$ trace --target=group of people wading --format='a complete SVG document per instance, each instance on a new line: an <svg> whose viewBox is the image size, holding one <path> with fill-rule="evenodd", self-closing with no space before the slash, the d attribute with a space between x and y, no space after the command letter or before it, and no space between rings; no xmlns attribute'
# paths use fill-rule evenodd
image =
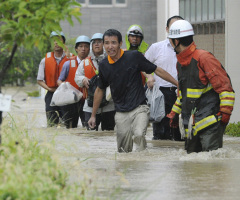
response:
<svg viewBox="0 0 240 200"><path fill-rule="evenodd" d="M188 153L215 150L223 146L223 135L232 113L235 97L229 76L219 61L210 53L204 50L197 49L193 39L194 32L191 24L180 16L173 16L167 20L166 28L168 39L152 44L148 49L148 45L144 40L144 35L142 27L136 24L130 26L125 37L127 50L122 49L122 35L118 30L109 29L103 33L96 33L90 38L84 35L77 37L75 45L76 57L64 51L59 43L65 43L66 38L62 32L52 31L51 38L54 47L53 52L49 52L40 62L37 80L39 85L47 90L45 101L48 126L56 126L62 120L66 128L77 128L80 117L82 126L89 130L99 130L101 124L101 130L116 130L118 152L132 152L134 143L137 151L141 151L147 149L147 144L145 136L149 122L149 109L145 93L146 87L151 89L155 84L163 94L165 102L165 115L161 122L153 123L153 140L169 139L178 141L185 140L185 148ZM68 82L83 93L83 97L79 102L63 106L50 106L52 96L56 90L64 81ZM106 99L106 91L110 86L111 98ZM97 89L92 90L94 84Z"/></svg>

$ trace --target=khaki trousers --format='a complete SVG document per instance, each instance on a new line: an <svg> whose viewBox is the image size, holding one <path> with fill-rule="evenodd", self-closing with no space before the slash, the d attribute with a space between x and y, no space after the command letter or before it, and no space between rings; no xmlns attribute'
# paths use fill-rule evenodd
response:
<svg viewBox="0 0 240 200"><path fill-rule="evenodd" d="M149 107L146 105L141 105L129 112L116 112L115 116L115 120L117 131L117 144L118 152L131 152L133 148L133 141L136 145L136 151L140 151L145 150L147 146L145 137L149 120Z"/></svg>

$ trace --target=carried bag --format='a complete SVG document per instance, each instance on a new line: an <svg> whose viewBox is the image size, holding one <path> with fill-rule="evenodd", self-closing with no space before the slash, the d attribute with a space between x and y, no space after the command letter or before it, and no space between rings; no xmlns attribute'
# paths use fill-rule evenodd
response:
<svg viewBox="0 0 240 200"><path fill-rule="evenodd" d="M81 99L83 95L81 91L78 90L68 82L63 82L57 89L54 93L51 101L50 106L62 106L70 104L76 103Z"/></svg>
<svg viewBox="0 0 240 200"><path fill-rule="evenodd" d="M89 81L89 86L88 91L87 102L89 107L93 107L94 94L98 84L98 75L96 75L92 77ZM101 108L105 106L110 102L106 100L106 90L104 90L104 95L101 103L99 107Z"/></svg>
<svg viewBox="0 0 240 200"><path fill-rule="evenodd" d="M155 122L160 122L165 116L165 107L164 96L163 94L155 84L154 85L152 89L147 88L149 89L146 90L147 104L149 105L150 109L150 117L149 121L154 123Z"/></svg>

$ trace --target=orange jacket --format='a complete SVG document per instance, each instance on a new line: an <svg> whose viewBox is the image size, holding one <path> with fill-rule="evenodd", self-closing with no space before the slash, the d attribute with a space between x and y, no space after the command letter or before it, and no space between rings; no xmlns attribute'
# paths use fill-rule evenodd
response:
<svg viewBox="0 0 240 200"><path fill-rule="evenodd" d="M211 53L204 50L196 49L196 46L194 42L188 47L184 51L177 55L178 62L182 68L187 67L192 63L194 62L197 67L199 72L198 73L199 79L202 84L206 86L206 85L211 84L211 85L215 92L219 94L220 102L220 111L226 113L231 114L233 107L235 99L235 94L231 84L231 81L227 73L221 64ZM194 90L193 86L191 86Z"/></svg>
<svg viewBox="0 0 240 200"><path fill-rule="evenodd" d="M70 60L69 73L67 79L64 81L68 82L77 89L81 91L82 91L78 85L76 84L75 79L74 81L76 71L78 67L78 65L77 56L73 56L75 57L71 57Z"/></svg>
<svg viewBox="0 0 240 200"><path fill-rule="evenodd" d="M59 77L64 63L68 60L69 60L66 56L61 60L59 64L58 65L54 56L54 52L48 52L45 57L45 81L47 86L50 87L58 87L57 83L58 77Z"/></svg>
<svg viewBox="0 0 240 200"><path fill-rule="evenodd" d="M90 79L97 74L96 72L96 68L93 63L90 56L88 57L83 61L85 77L88 77L86 78ZM88 95L87 90L86 88L83 88L83 97L86 99Z"/></svg>

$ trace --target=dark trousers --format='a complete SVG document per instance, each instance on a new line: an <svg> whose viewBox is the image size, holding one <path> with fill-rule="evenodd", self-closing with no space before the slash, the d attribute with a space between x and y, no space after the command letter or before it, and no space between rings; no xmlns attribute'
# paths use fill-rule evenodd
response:
<svg viewBox="0 0 240 200"><path fill-rule="evenodd" d="M100 124L101 122L101 127L102 131L107 130L114 130L115 125L115 121L114 117L115 115L115 111L112 111L108 112L104 112L96 115L96 126L93 130L99 131L98 130ZM90 118L91 117L91 113L87 112L85 112L85 116L86 124ZM88 125L87 123L87 125L88 129L90 129Z"/></svg>
<svg viewBox="0 0 240 200"><path fill-rule="evenodd" d="M165 139L180 141L181 139L181 135L179 129L180 128L171 128L169 124L170 119L166 117L167 114L171 112L172 107L174 104L177 98L175 90L178 89L175 87L159 87L160 91L163 93L165 102L165 116L160 123L153 123L153 138L154 140Z"/></svg>
<svg viewBox="0 0 240 200"><path fill-rule="evenodd" d="M209 127L198 133L197 134L196 136L193 136L191 140L189 139L185 139L185 150L188 152L186 153L199 152L206 151L217 150L218 148L222 148L223 144L223 136L226 126L227 125L222 125L221 122L217 122L217 123Z"/></svg>
<svg viewBox="0 0 240 200"><path fill-rule="evenodd" d="M66 127L67 128L76 128L78 124L79 115L78 112L78 103L71 104L64 106L50 106L51 100L52 100L53 92L50 92L48 91L45 97L45 106L47 121L47 126L50 127L56 125L58 125L60 117L63 120Z"/></svg>
<svg viewBox="0 0 240 200"><path fill-rule="evenodd" d="M45 96L45 108L47 120L47 126L50 127L58 124L59 122L59 117L63 116L62 115L60 108L61 107L55 106L50 106L51 100L52 100L53 92L50 92L48 90Z"/></svg>
<svg viewBox="0 0 240 200"><path fill-rule="evenodd" d="M78 111L80 119L81 119L82 127L86 127L87 123L86 125L85 115L85 112L83 110L84 105L85 101L86 100L82 99L78 102Z"/></svg>
<svg viewBox="0 0 240 200"><path fill-rule="evenodd" d="M78 124L79 117L78 106L79 108L78 103L73 103L75 104L71 104L59 107L61 108L62 118L67 129L68 128L77 128Z"/></svg>

